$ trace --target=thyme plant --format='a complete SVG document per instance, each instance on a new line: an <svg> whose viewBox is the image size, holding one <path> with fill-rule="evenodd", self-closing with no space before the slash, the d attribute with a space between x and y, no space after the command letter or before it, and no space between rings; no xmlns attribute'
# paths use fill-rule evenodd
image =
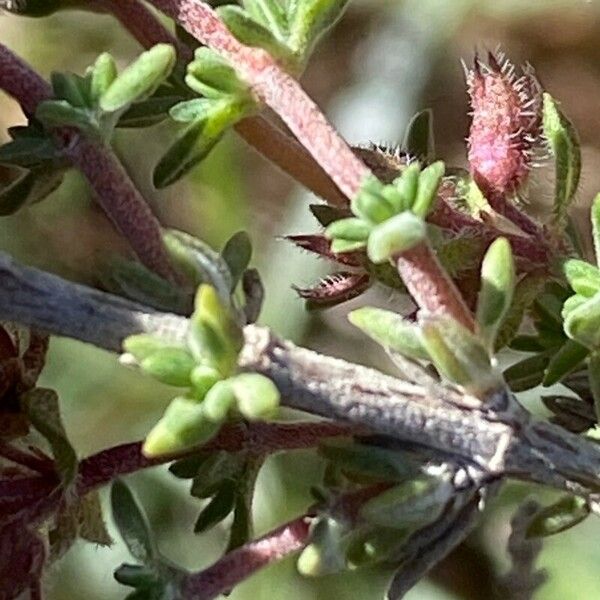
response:
<svg viewBox="0 0 600 600"><path fill-rule="evenodd" d="M578 188L581 161L577 133L550 92L543 89L530 66L520 70L498 53L476 56L466 75L472 121L466 147L469 169L447 166L435 153L430 111L415 115L399 148L349 147L297 82L317 42L343 15L348 0L247 0L214 8L200 0L151 0L147 2L177 24L175 36L141 0L1 0L0 8L27 17L42 17L70 7L113 14L146 49L120 73L111 54L101 54L83 74L54 72L49 83L0 43L0 88L20 102L28 124L10 128L0 158L9 175L0 188L0 214L10 214L50 196L71 167L82 171L100 207L130 244L134 256L115 262L104 283L110 292L90 289L0 256L0 598L43 597L45 571L80 537L94 544L110 544L97 489L111 484L111 511L133 561L114 568L116 580L131 589L127 598L211 599L226 593L262 567L296 552L298 571L308 578L378 564L394 569L387 596L398 599L471 533L490 499L507 480L533 482L565 493L558 502L545 506L529 501L514 516L508 550L515 564L503 587L531 594L544 578L534 565L543 537L561 532L599 511L600 449L588 435L597 425L600 407L600 267L584 258L568 212ZM323 200L307 208L315 216L314 232L289 235L289 241L337 265L337 271L311 287L297 289L311 311L343 303L377 283L410 297L415 308L409 315L365 306L349 313L349 321L385 348L398 369L395 377L294 346L256 323L264 293L258 272L250 266L253 248L247 233L236 233L220 251L185 233L163 228L110 147L116 128L147 128L168 118L180 124L180 132L154 168L154 186L167 187L188 174L231 129ZM144 439L80 458L65 434L57 392L37 386L51 335L68 336L118 354L122 363L173 387L173 400ZM204 533L232 515L224 554L211 567L193 573L163 557L137 500L122 478L133 472L167 462L173 477L189 480L192 496L204 501L191 535ZM259 538L253 536L252 505L256 477L267 455L297 448L316 448L328 466L307 512ZM528 214L522 199L537 156L555 163L554 203L542 223ZM513 393L562 382L574 394L542 396L553 418L534 419ZM529 355L502 372L497 356L507 347ZM590 210L597 258L600 262L600 195ZM293 422L279 420L281 405L321 417ZM284 128L267 115L266 107L279 116Z"/></svg>

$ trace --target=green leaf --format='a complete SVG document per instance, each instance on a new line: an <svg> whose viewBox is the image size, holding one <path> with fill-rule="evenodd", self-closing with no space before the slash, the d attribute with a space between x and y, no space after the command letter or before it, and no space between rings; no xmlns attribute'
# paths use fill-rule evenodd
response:
<svg viewBox="0 0 600 600"><path fill-rule="evenodd" d="M233 235L227 242L221 253L223 259L228 265L231 276L231 292L233 293L249 264L252 256L252 245L248 234L244 231L240 231Z"/></svg>
<svg viewBox="0 0 600 600"><path fill-rule="evenodd" d="M206 98L196 98L194 99L180 102L172 107L169 112L172 119L178 122L187 123L192 122L206 118L213 108L215 104L213 100Z"/></svg>
<svg viewBox="0 0 600 600"><path fill-rule="evenodd" d="M334 573L344 570L346 565L345 556L346 546L344 542L345 526L331 517L320 517L311 528L311 542L301 553L297 562L297 568L301 575L313 577Z"/></svg>
<svg viewBox="0 0 600 600"><path fill-rule="evenodd" d="M278 411L280 400L280 395L279 391L273 382L268 378L258 373L243 373L230 379L229 382L237 399L237 405L240 412L245 418L251 420L272 418Z"/></svg>
<svg viewBox="0 0 600 600"><path fill-rule="evenodd" d="M376 264L381 264L421 243L426 239L427 233L424 221L410 212L406 211L391 218L373 228L367 243L367 253L370 260Z"/></svg>
<svg viewBox="0 0 600 600"><path fill-rule="evenodd" d="M225 95L249 101L251 94L246 83L240 80L235 70L228 61L207 47L200 47L195 52L194 61L188 64L185 82L194 91L210 99L220 99Z"/></svg>
<svg viewBox="0 0 600 600"><path fill-rule="evenodd" d="M206 442L218 432L219 425L207 418L202 404L192 399L179 397L172 400L161 419L153 428L147 436L143 448L143 453L150 457L175 453Z"/></svg>
<svg viewBox="0 0 600 600"><path fill-rule="evenodd" d="M360 511L361 517L369 522L379 526L404 529L420 526L436 520L445 508L452 495L452 486L447 480L430 477L422 476L409 481L401 483L383 492L363 505Z"/></svg>
<svg viewBox="0 0 600 600"><path fill-rule="evenodd" d="M197 362L211 366L220 371L223 376L229 376L235 367L237 360L237 356L244 343L243 334L240 327L233 319L228 308L220 300L212 286L201 285L196 296L196 309L189 321L187 340L189 348Z"/></svg>
<svg viewBox="0 0 600 600"><path fill-rule="evenodd" d="M242 287L244 295L245 303L243 307L243 312L247 323L250 324L257 322L261 312L264 299L264 287L259 273L255 267L247 270L243 273L242 280Z"/></svg>
<svg viewBox="0 0 600 600"><path fill-rule="evenodd" d="M437 192L445 172L445 166L442 160L434 163L422 170L419 176L419 180L417 193L411 209L414 214L424 219L430 211L437 197Z"/></svg>
<svg viewBox="0 0 600 600"><path fill-rule="evenodd" d="M567 335L572 339L577 341L591 349L597 349L600 345L600 294L586 301L576 308L570 310L564 321L564 328ZM565 303L565 309L568 304Z"/></svg>
<svg viewBox="0 0 600 600"><path fill-rule="evenodd" d="M288 38L288 45L293 51L306 60L321 36L339 20L350 0L292 0L289 5L288 12L290 24L290 34Z"/></svg>
<svg viewBox="0 0 600 600"><path fill-rule="evenodd" d="M176 54L174 48L167 44L158 44L149 50L143 53L120 74L112 83L100 99L100 107L107 112L113 112L124 108L132 103L146 98L152 95L163 81L170 75L176 62Z"/></svg>
<svg viewBox="0 0 600 600"><path fill-rule="evenodd" d="M74 127L90 135L97 135L99 132L97 123L88 109L75 107L65 100L47 100L38 104L36 111L36 118L47 128Z"/></svg>
<svg viewBox="0 0 600 600"><path fill-rule="evenodd" d="M490 349L494 347L496 336L502 322L510 307L513 298L515 287L515 267L510 243L504 238L498 238L489 247L484 258L481 269L481 287L478 298L476 316L481 335Z"/></svg>
<svg viewBox="0 0 600 600"><path fill-rule="evenodd" d="M228 4L218 8L217 12L230 31L236 39L249 46L264 48L270 55L286 64L293 65L292 53L289 48L272 33L269 29L253 19L242 7L236 5Z"/></svg>
<svg viewBox="0 0 600 600"><path fill-rule="evenodd" d="M191 495L198 498L204 499L212 497L225 482L230 481L240 481L245 467L246 459L242 454L232 454L224 451L210 452L210 454L200 465L194 478L191 490Z"/></svg>
<svg viewBox="0 0 600 600"><path fill-rule="evenodd" d="M414 115L410 121L407 127L402 145L403 150L410 156L428 161L432 160L435 156L435 145L433 133L433 113L431 109L426 109Z"/></svg>
<svg viewBox="0 0 600 600"><path fill-rule="evenodd" d="M221 132L215 136L207 136L207 119L193 123L183 131L163 156L155 168L153 175L153 184L158 189L162 189L176 182L202 161L206 157L221 138Z"/></svg>
<svg viewBox="0 0 600 600"><path fill-rule="evenodd" d="M138 128L151 126L161 122L166 119L171 109L180 102L180 96L153 96L153 97L134 103L120 116L116 126L120 128Z"/></svg>
<svg viewBox="0 0 600 600"><path fill-rule="evenodd" d="M191 384L190 375L196 363L190 353L183 349L175 348L171 348L160 351L149 356L141 361L140 365L143 371L164 384L180 387L187 387Z"/></svg>
<svg viewBox="0 0 600 600"><path fill-rule="evenodd" d="M534 388L542 383L547 366L550 360L550 355L547 353L542 353L525 359L512 365L503 372L503 376L507 384L513 392L519 392Z"/></svg>
<svg viewBox="0 0 600 600"><path fill-rule="evenodd" d="M118 257L110 258L100 267L98 275L101 283L109 292L126 297L137 302L165 312L173 312L187 315L191 310L192 301L188 290L161 277L139 262Z"/></svg>
<svg viewBox="0 0 600 600"><path fill-rule="evenodd" d="M64 1L65 0L19 0L21 1L2 2L2 9L14 14L32 17L45 17L55 12L60 9Z"/></svg>
<svg viewBox="0 0 600 600"><path fill-rule="evenodd" d="M581 166L581 155L579 139L576 131L573 125L561 111L558 104L548 93L543 93L543 131L555 158L555 183L554 218L555 222L564 223L568 209L576 193L580 178Z"/></svg>
<svg viewBox="0 0 600 600"><path fill-rule="evenodd" d="M120 583L127 586L139 588L144 591L148 590L154 586L161 586L162 584L159 575L154 568L138 565L122 564L114 573L115 580ZM149 598L149 596L143 596L145 598ZM131 598L130 594L127 598ZM141 595L138 599L142 597Z"/></svg>
<svg viewBox="0 0 600 600"><path fill-rule="evenodd" d="M34 427L45 437L50 445L56 465L65 486L70 485L74 480L77 474L78 464L76 453L68 439L60 416L59 401L55 391L43 388L34 388L22 395L21 400L25 407L29 418Z"/></svg>
<svg viewBox="0 0 600 600"><path fill-rule="evenodd" d="M375 225L384 222L395 214L394 207L382 196L383 186L376 178L372 177L365 181L356 197L352 199L351 204L352 212L357 216L370 223Z"/></svg>
<svg viewBox="0 0 600 600"><path fill-rule="evenodd" d="M242 0L242 4L252 18L263 25L273 33L279 40L284 40L288 32L288 27L287 16L283 7L279 0Z"/></svg>
<svg viewBox="0 0 600 600"><path fill-rule="evenodd" d="M89 70L89 74L91 78L90 87L90 94L94 103L97 103L116 78L118 74L116 62L110 54L105 52L101 54L96 60L94 64Z"/></svg>
<svg viewBox="0 0 600 600"><path fill-rule="evenodd" d="M330 239L334 239L338 238L349 241L367 241L371 229L371 225L363 220L358 218L346 218L332 223L325 229L325 235Z"/></svg>
<svg viewBox="0 0 600 600"><path fill-rule="evenodd" d="M128 486L122 480L117 480L112 483L110 500L114 522L129 551L134 558L145 564L152 564L158 557L158 551L154 542L146 516Z"/></svg>
<svg viewBox="0 0 600 600"><path fill-rule="evenodd" d="M203 401L204 411L207 418L217 423L224 421L232 410L237 405L237 400L233 389L229 380L216 382L207 392Z"/></svg>
<svg viewBox="0 0 600 600"><path fill-rule="evenodd" d="M165 341L157 336L150 334L138 334L127 337L123 342L123 350L133 355L138 362L140 362L149 357L162 351L175 349L184 350L183 346L178 346L169 341Z"/></svg>
<svg viewBox="0 0 600 600"><path fill-rule="evenodd" d="M341 254L351 252L355 252L361 250L365 247L366 243L363 241L356 241L341 239L334 239L331 243L330 248L331 252L335 254Z"/></svg>
<svg viewBox="0 0 600 600"><path fill-rule="evenodd" d="M586 499L576 496L569 495L562 498L556 503L545 508L535 515L527 529L526 536L529 538L546 537L566 530L576 525L584 520L591 513Z"/></svg>
<svg viewBox="0 0 600 600"><path fill-rule="evenodd" d="M326 204L310 204L309 208L312 214L323 227L326 227L335 221L345 218L349 216L349 211L338 207L334 207Z"/></svg>
<svg viewBox="0 0 600 600"><path fill-rule="evenodd" d="M565 376L574 371L581 365L589 353L589 349L573 340L568 340L551 359L545 371L543 382L543 386L550 386L562 380Z"/></svg>
<svg viewBox="0 0 600 600"><path fill-rule="evenodd" d="M39 135L37 136L20 136L13 140L5 144L0 146L0 163L9 166L17 166L25 168L30 168L38 165L42 162L54 159L59 155L51 139L45 136Z"/></svg>
<svg viewBox="0 0 600 600"><path fill-rule="evenodd" d="M217 492L205 508L201 512L194 526L194 533L202 533L210 529L222 521L231 513L235 506L236 497L235 482L226 482Z"/></svg>
<svg viewBox="0 0 600 600"><path fill-rule="evenodd" d="M397 561L402 552L402 548L406 545L407 539L411 532L410 529L403 530L394 528L388 528L377 527L370 528L363 532L358 532L350 544L346 554L349 568L352 569L368 567L383 563L389 564Z"/></svg>
<svg viewBox="0 0 600 600"><path fill-rule="evenodd" d="M351 312L348 316L349 321L377 342L387 349L398 352L409 358L416 359L428 359L429 357L423 346L418 326L410 322L397 313L372 307L363 307Z"/></svg>
<svg viewBox="0 0 600 600"><path fill-rule="evenodd" d="M393 185L398 193L394 201L390 200L397 212L403 212L411 209L414 203L418 189L419 179L421 171L419 163L414 162L404 168L400 176L394 180Z"/></svg>
<svg viewBox="0 0 600 600"><path fill-rule="evenodd" d="M55 72L51 74L51 83L55 98L61 100L75 108L89 108L93 105L88 80L72 73L65 73Z"/></svg>
<svg viewBox="0 0 600 600"><path fill-rule="evenodd" d="M563 265L563 271L572 289L578 294L590 298L600 291L600 270L596 267L582 260L576 259L567 259Z"/></svg>
<svg viewBox="0 0 600 600"><path fill-rule="evenodd" d="M408 477L413 477L419 473L419 464L411 459L404 453L376 446L332 439L320 442L318 451L321 456L335 464L345 471L349 471L373 478L394 481L404 480Z"/></svg>
<svg viewBox="0 0 600 600"><path fill-rule="evenodd" d="M479 339L468 330L453 319L446 317L427 316L420 322L422 338L422 342L436 368L451 381L467 389L477 396L484 395L502 385L501 377L492 366L488 352Z"/></svg>
<svg viewBox="0 0 600 600"><path fill-rule="evenodd" d="M36 178L35 174L31 171L27 171L9 185L0 191L0 216L6 216L14 213L27 204L31 193L35 184Z"/></svg>
<svg viewBox="0 0 600 600"><path fill-rule="evenodd" d="M191 371L190 378L193 388L193 394L196 399L200 400L204 399L207 393L222 377L218 371L212 367L204 365L198 365Z"/></svg>
<svg viewBox="0 0 600 600"><path fill-rule="evenodd" d="M163 240L171 259L189 278L195 286L205 283L210 283L217 291L222 302L229 303L231 290L233 285L229 267L221 255L202 241L184 232L172 229L163 231Z"/></svg>

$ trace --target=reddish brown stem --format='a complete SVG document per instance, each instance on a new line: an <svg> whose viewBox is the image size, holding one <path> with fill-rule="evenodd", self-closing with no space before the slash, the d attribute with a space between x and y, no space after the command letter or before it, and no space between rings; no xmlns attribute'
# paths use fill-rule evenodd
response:
<svg viewBox="0 0 600 600"><path fill-rule="evenodd" d="M204 445L175 455L166 455L155 458L148 458L142 454L142 442L126 444L102 451L83 460L80 465L78 492L82 494L108 483L114 478L195 454L199 451L217 451L238 452L243 450L260 455L268 454L278 451L315 447L322 439L330 437L349 436L365 432L346 424L327 422L295 423L265 423L258 422L249 424L241 423L224 426L216 437Z"/></svg>
<svg viewBox="0 0 600 600"><path fill-rule="evenodd" d="M140 0L89 0L89 8L112 14L144 48L149 48L159 43L168 43L175 47L180 57L187 61L193 59L193 52L189 47L179 41L156 17Z"/></svg>
<svg viewBox="0 0 600 600"><path fill-rule="evenodd" d="M279 115L299 141L345 195L351 199L358 193L363 181L371 172L355 155L345 141L340 137L315 104L305 93L295 79L281 69L275 60L264 50L243 45L232 35L210 6L196 0L150 0L154 5L180 23L188 32L200 41L231 61L244 79L259 98Z"/></svg>
<svg viewBox="0 0 600 600"><path fill-rule="evenodd" d="M119 231L125 235L142 262L157 273L171 280L176 279L162 240L160 224L118 160L110 148L99 141L84 139L77 130L61 128L56 131L56 137L70 162L84 173L96 195L97 200ZM25 63L0 43L0 87L15 98L29 117L33 115L39 103L52 97L50 86Z"/></svg>
<svg viewBox="0 0 600 600"><path fill-rule="evenodd" d="M309 539L309 515L304 515L281 526L262 537L243 546L227 554L210 567L198 573L189 575L182 585L182 596L189 600L211 600L229 591L262 568L302 549L307 543Z"/></svg>
<svg viewBox="0 0 600 600"><path fill-rule="evenodd" d="M146 266L167 279L175 280L175 276L163 243L160 224L147 203L133 183L127 173L110 148L99 141L92 141L74 134L71 144L66 145L64 154L74 166L80 169L95 192L97 201L118 230L124 235L139 258Z"/></svg>
<svg viewBox="0 0 600 600"><path fill-rule="evenodd" d="M410 294L420 309L429 314L450 316L471 331L475 330L475 323L471 313L459 291L439 262L432 249L425 241L396 257L395 262L399 273Z"/></svg>
<svg viewBox="0 0 600 600"><path fill-rule="evenodd" d="M49 458L44 458L22 450L13 446L7 442L0 440L0 457L19 465L23 466L30 470L44 475L55 474L55 470L53 465L53 461Z"/></svg>
<svg viewBox="0 0 600 600"><path fill-rule="evenodd" d="M258 116L246 118L235 126L236 131L245 141L266 158L309 190L332 205L337 206L348 206L348 200L340 191L327 174L297 140L287 134L265 118Z"/></svg>

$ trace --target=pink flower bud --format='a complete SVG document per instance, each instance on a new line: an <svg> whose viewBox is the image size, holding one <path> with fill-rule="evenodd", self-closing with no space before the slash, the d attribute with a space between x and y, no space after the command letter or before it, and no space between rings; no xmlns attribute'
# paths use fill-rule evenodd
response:
<svg viewBox="0 0 600 600"><path fill-rule="evenodd" d="M525 67L518 72L514 65L502 56L489 53L487 65L476 56L473 68L467 72L467 82L472 112L472 118L468 140L468 156L472 176L485 194L496 193L503 194L515 191L522 186L531 167L533 151L540 138L541 118L541 88L531 68Z"/></svg>

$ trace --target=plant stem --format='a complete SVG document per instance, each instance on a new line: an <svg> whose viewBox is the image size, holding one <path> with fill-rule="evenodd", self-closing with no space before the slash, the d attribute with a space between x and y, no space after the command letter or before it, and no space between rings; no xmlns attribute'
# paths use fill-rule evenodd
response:
<svg viewBox="0 0 600 600"><path fill-rule="evenodd" d="M197 0L150 0L154 5L181 24L191 35L229 60L258 97L279 115L299 141L344 194L352 199L358 192L364 179L370 174L370 170L357 158L350 148L329 123L316 105L305 93L295 79L285 72L271 56L264 50L243 45L232 35L210 6Z"/></svg>
<svg viewBox="0 0 600 600"><path fill-rule="evenodd" d="M183 597L187 600L211 600L227 592L262 568L302 549L309 540L309 515L303 515L273 530L260 538L249 543L225 555L214 564L201 572L189 575L184 581L181 589Z"/></svg>
<svg viewBox="0 0 600 600"><path fill-rule="evenodd" d="M399 273L410 294L421 310L432 315L445 315L449 316L471 331L475 330L475 322L469 309L459 291L439 262L428 242L423 242L395 257L395 263Z"/></svg>
<svg viewBox="0 0 600 600"><path fill-rule="evenodd" d="M62 149L65 157L75 166L83 172L96 195L96 199L107 215L121 233L125 236L140 259L145 265L160 275L172 281L177 280L163 243L160 225L153 213L110 148L101 142L86 139L76 130L68 128L61 128L55 131L55 139ZM0 44L0 88L4 90L19 102L27 116L33 116L39 103L53 96L49 85L23 61L10 52L4 45Z"/></svg>
<svg viewBox="0 0 600 600"><path fill-rule="evenodd" d="M262 117L247 117L235 126L236 132L251 146L266 158L309 190L332 205L337 206L348 206L348 199L340 191L327 174L297 140L285 133L273 123Z"/></svg>
<svg viewBox="0 0 600 600"><path fill-rule="evenodd" d="M0 457L19 465L23 466L32 471L45 475L55 474L56 472L53 465L53 461L47 457L43 458L22 450L13 446L6 441L0 440Z"/></svg>
<svg viewBox="0 0 600 600"><path fill-rule="evenodd" d="M316 447L322 439L331 437L350 436L367 431L349 424L316 421L293 423L240 423L223 426L217 436L205 444L177 454L148 458L142 452L142 441L126 444L104 450L85 459L80 463L78 491L81 495L108 483L117 477L193 455L201 451L217 451L236 452L245 451L258 455L271 454L278 451Z"/></svg>
<svg viewBox="0 0 600 600"><path fill-rule="evenodd" d="M173 45L181 58L187 61L193 59L193 52L188 46L180 42L140 0L88 0L89 8L112 14L131 34L144 48L150 48L159 43L167 43Z"/></svg>

